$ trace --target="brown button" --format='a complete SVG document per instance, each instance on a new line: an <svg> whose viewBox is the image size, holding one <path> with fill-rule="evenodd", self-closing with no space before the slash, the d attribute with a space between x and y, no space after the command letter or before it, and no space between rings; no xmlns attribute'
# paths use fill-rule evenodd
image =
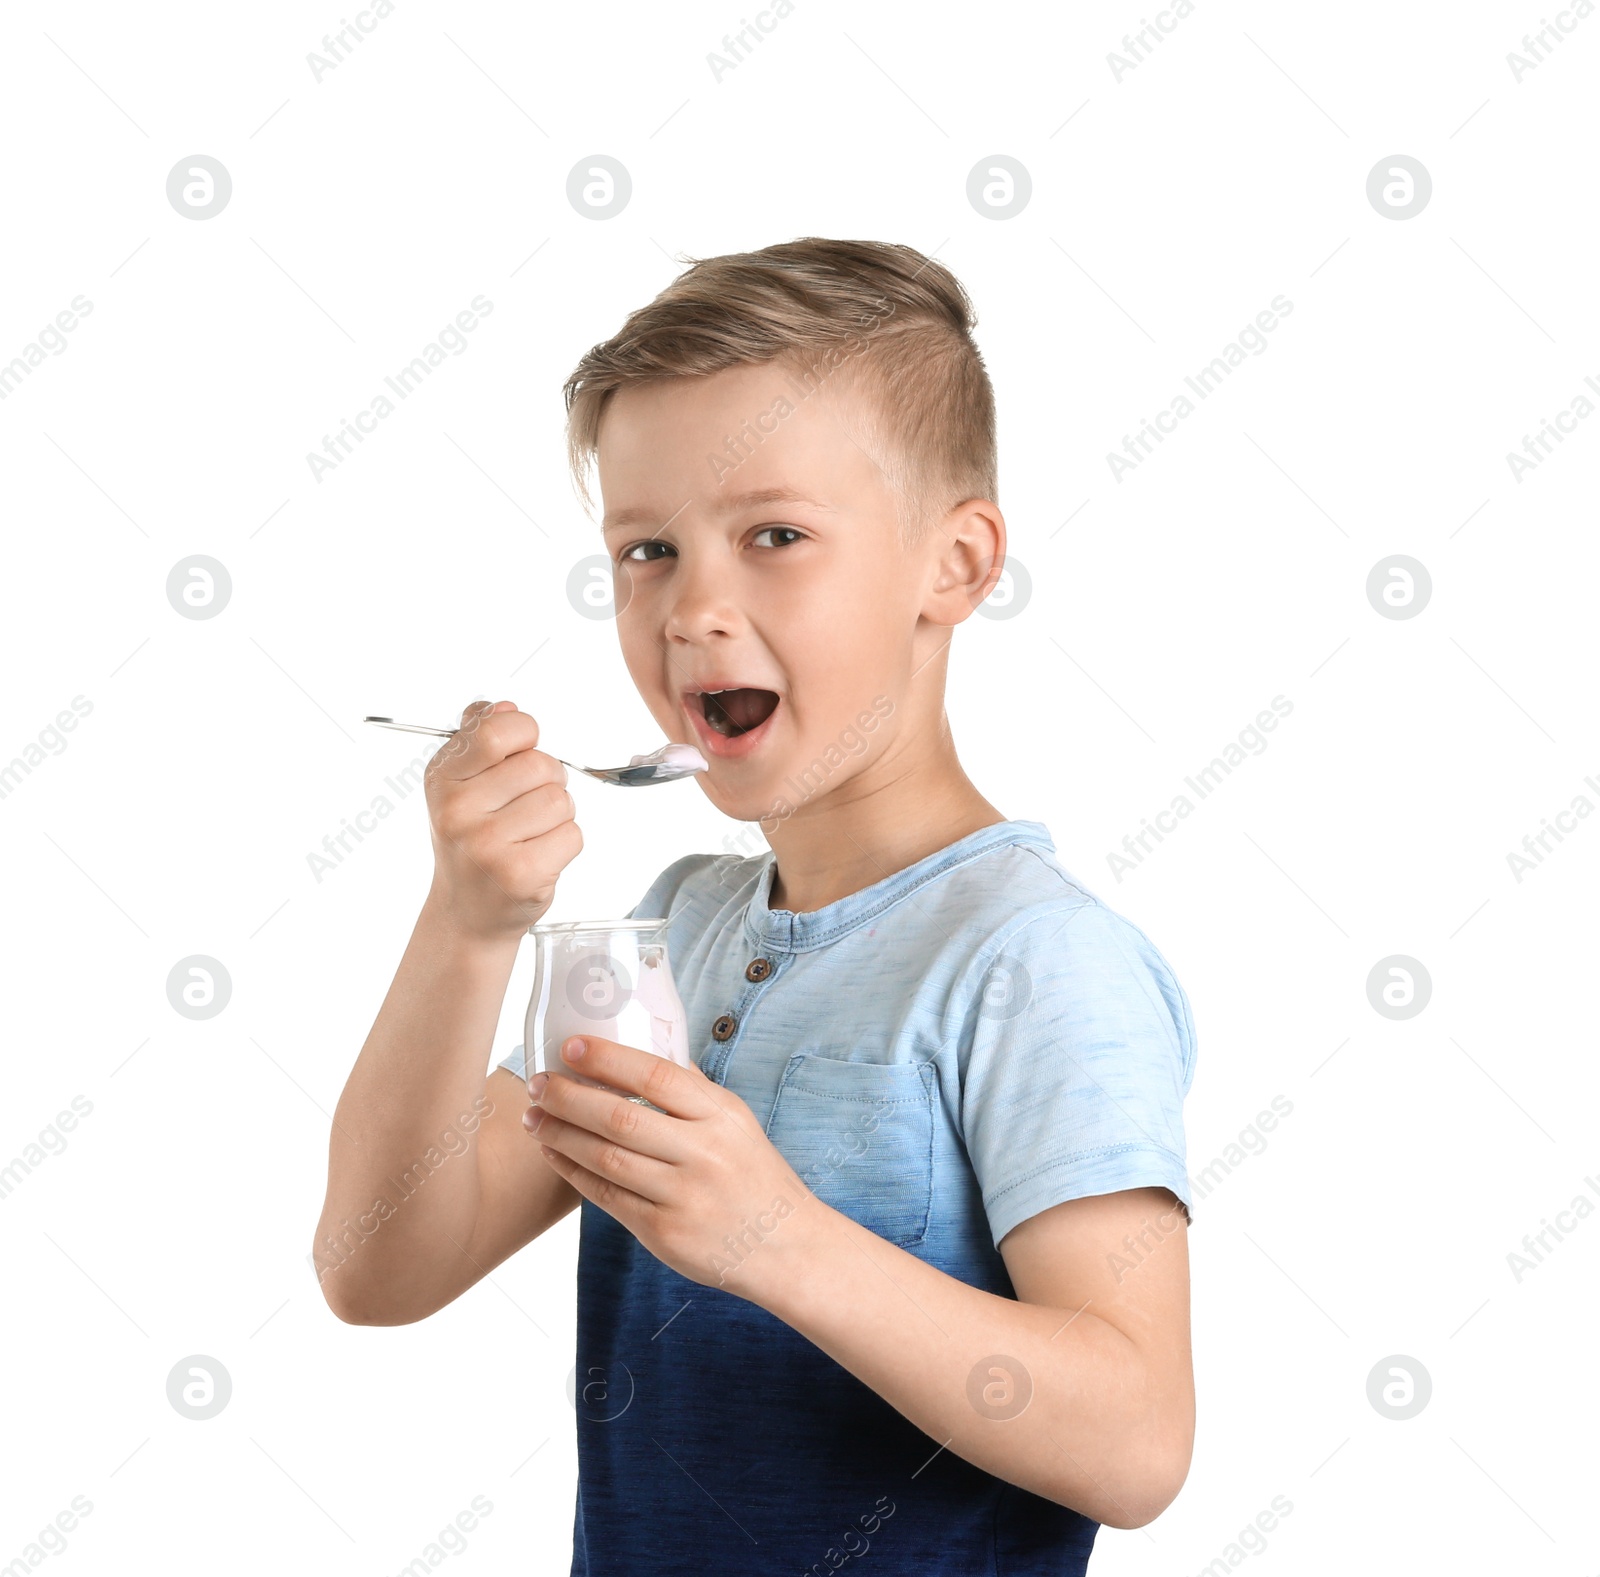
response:
<svg viewBox="0 0 1600 1577"><path fill-rule="evenodd" d="M714 1039L719 1042L727 1041L732 1035L736 1027L736 1022L734 1018L728 1015L723 1015L716 1020L712 1027L712 1034Z"/></svg>
<svg viewBox="0 0 1600 1577"><path fill-rule="evenodd" d="M745 972L747 980L754 982L762 981L772 973L772 966L770 961L764 958L757 958L748 965Z"/></svg>

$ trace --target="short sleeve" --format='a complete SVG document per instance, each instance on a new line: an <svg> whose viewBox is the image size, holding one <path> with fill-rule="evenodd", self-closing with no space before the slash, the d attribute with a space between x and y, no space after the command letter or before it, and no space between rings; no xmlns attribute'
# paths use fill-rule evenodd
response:
<svg viewBox="0 0 1600 1577"><path fill-rule="evenodd" d="M495 1065L499 1068L503 1068L512 1073L520 1079L526 1080L525 1065L525 1049L523 1043L519 1042L508 1055Z"/></svg>
<svg viewBox="0 0 1600 1577"><path fill-rule="evenodd" d="M980 954L970 975L972 1037L962 1076L961 1123L995 1246L1020 1222L1064 1200L1146 1186L1169 1188L1193 1217L1181 1105L1193 1079L1195 1048L1189 1003L1169 966L1139 929L1095 899L1086 897L1025 918Z"/></svg>
<svg viewBox="0 0 1600 1577"><path fill-rule="evenodd" d="M658 916L667 917L672 896L684 875L708 857L690 854L675 862L660 873L642 898L621 918L628 919ZM505 1069L521 1079L526 1079L524 1044L520 1042L494 1066Z"/></svg>

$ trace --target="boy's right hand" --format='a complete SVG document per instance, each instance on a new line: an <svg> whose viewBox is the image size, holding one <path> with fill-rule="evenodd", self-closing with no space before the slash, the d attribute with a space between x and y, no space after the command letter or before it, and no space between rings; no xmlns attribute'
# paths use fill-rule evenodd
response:
<svg viewBox="0 0 1600 1577"><path fill-rule="evenodd" d="M429 762L424 778L435 859L432 900L437 902L452 921L473 935L496 940L519 936L549 909L559 874L583 847L565 769L558 760L536 749L538 724L509 701L478 701L463 709L462 726Z"/></svg>

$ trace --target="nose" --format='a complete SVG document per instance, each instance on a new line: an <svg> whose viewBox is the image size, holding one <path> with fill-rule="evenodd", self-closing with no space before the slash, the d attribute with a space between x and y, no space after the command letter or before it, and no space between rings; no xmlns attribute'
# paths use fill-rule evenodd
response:
<svg viewBox="0 0 1600 1577"><path fill-rule="evenodd" d="M743 623L736 605L734 573L725 556L714 554L686 552L681 549L673 572L669 604L664 625L666 639L687 642L702 641L715 636L732 636Z"/></svg>

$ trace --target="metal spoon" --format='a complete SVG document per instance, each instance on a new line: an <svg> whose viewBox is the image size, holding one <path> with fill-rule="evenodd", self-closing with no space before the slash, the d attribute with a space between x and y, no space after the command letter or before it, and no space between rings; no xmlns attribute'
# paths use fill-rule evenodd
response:
<svg viewBox="0 0 1600 1577"><path fill-rule="evenodd" d="M649 755L638 757L628 766L598 769L581 766L556 758L564 766L604 782L626 787L651 786L678 780L709 768L694 747L670 744ZM398 723L387 717L367 716L365 722L397 730L445 738L451 737L460 730ZM663 760L669 751L690 752L700 764L696 765L679 760Z"/></svg>

